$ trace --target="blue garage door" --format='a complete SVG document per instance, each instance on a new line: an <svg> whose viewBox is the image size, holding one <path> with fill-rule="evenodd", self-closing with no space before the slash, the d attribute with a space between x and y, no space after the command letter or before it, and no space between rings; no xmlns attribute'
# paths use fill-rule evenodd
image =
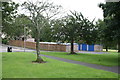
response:
<svg viewBox="0 0 120 80"><path fill-rule="evenodd" d="M87 51L87 44L82 44L82 49L83 51Z"/></svg>
<svg viewBox="0 0 120 80"><path fill-rule="evenodd" d="M94 45L88 45L88 51L94 51Z"/></svg>
<svg viewBox="0 0 120 80"><path fill-rule="evenodd" d="M78 50L80 50L81 44L78 44Z"/></svg>

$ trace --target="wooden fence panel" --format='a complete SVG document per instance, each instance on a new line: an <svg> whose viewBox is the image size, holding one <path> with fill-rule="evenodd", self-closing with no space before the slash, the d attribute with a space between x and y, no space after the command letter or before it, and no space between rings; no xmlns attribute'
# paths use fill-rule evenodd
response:
<svg viewBox="0 0 120 80"><path fill-rule="evenodd" d="M61 51L66 52L66 45L58 44L50 44L40 43L40 50L53 51ZM21 47L24 47L24 41L18 40L10 40L9 42L9 46L10 45ZM30 42L26 41L25 44L26 49L27 48L36 49L36 43L34 42Z"/></svg>

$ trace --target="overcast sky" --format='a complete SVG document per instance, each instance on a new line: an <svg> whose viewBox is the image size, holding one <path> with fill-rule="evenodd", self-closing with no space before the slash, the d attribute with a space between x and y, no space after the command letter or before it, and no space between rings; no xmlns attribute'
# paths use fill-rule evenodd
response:
<svg viewBox="0 0 120 80"><path fill-rule="evenodd" d="M69 10L75 11L74 10L78 12L82 12L82 14L86 17L88 17L88 19L93 20L95 17L95 20L100 19L98 18L103 19L103 13L102 9L98 7L98 4L101 3L105 3L105 0L49 0L50 2L54 2L54 4L61 5L66 12L65 15L68 11L69 13ZM21 3L28 0L12 0L18 3ZM37 0L32 0L35 1Z"/></svg>

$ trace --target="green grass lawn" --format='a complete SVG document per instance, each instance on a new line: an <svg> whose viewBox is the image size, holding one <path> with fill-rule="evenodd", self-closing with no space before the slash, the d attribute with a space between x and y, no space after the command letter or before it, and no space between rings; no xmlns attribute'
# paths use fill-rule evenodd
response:
<svg viewBox="0 0 120 80"><path fill-rule="evenodd" d="M2 77L5 78L117 78L118 76L118 74L106 71L95 69L91 68L76 64L68 63L52 59L47 58L45 57L41 57L46 61L48 62L46 63L39 64L37 63L32 63L32 61L36 59L36 55L31 53L18 52L15 52L11 53L2 53L3 57L2 56L3 62L2 68L3 72ZM70 55L65 55L68 56L70 57ZM62 52L61 54L63 54ZM84 58L84 55L83 56Z"/></svg>
<svg viewBox="0 0 120 80"><path fill-rule="evenodd" d="M0 80L1 80L2 74L2 54L0 54Z"/></svg>
<svg viewBox="0 0 120 80"><path fill-rule="evenodd" d="M64 52L41 52L41 54L50 55L50 56L54 56L67 59L78 61L89 63L101 65L108 66L118 66L118 53L114 52L111 54L98 54L84 53L78 53L78 55L65 55L68 53ZM120 56L119 57L120 59Z"/></svg>

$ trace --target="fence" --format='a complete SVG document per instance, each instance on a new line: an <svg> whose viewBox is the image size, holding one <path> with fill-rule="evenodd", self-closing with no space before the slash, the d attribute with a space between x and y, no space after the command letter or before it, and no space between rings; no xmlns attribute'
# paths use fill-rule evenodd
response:
<svg viewBox="0 0 120 80"><path fill-rule="evenodd" d="M72 45L59 44L45 43L40 43L40 50L51 51L59 51L66 52L70 52L70 46ZM18 40L10 40L9 43L9 45L11 45L20 47L24 47L24 41ZM25 44L26 49L27 48L36 49L36 42L30 42L26 41ZM78 50L78 45L74 45L74 49L76 53Z"/></svg>

